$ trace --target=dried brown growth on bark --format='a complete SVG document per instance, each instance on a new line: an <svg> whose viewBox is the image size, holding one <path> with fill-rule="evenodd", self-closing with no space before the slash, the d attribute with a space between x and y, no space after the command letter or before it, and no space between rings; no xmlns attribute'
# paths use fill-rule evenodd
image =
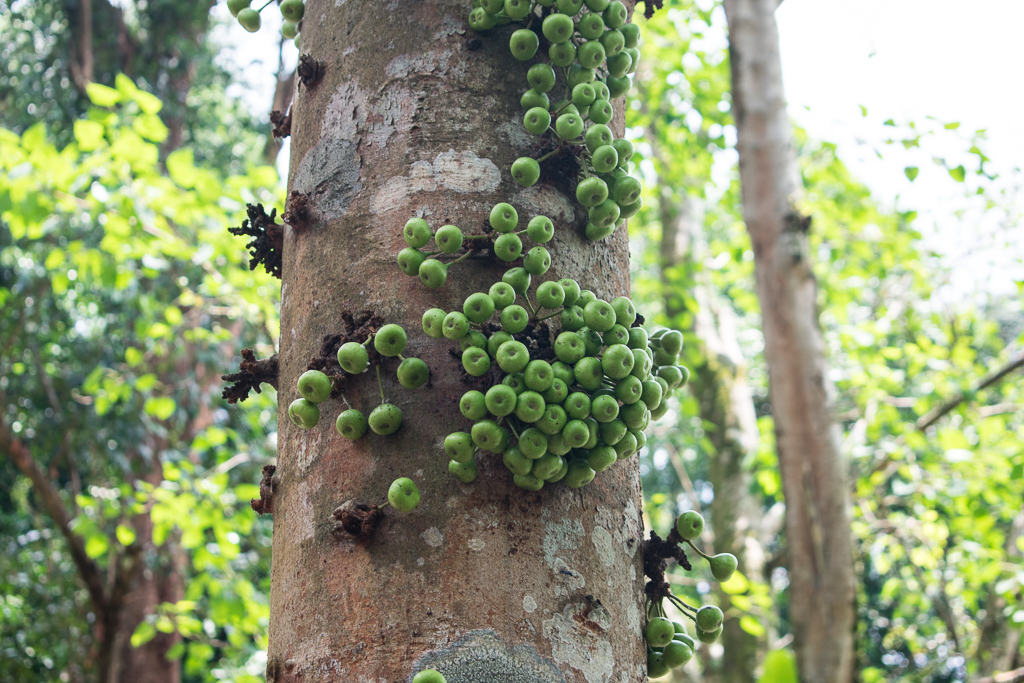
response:
<svg viewBox="0 0 1024 683"><path fill-rule="evenodd" d="M359 503L350 499L334 510L332 517L334 524L331 534L340 535L347 535L357 539L365 539L372 535L376 525L385 513L379 506L372 504Z"/></svg>
<svg viewBox="0 0 1024 683"><path fill-rule="evenodd" d="M301 83L308 88L315 86L320 79L323 73L323 65L308 54L302 54L299 59L299 63L297 69L297 74Z"/></svg>
<svg viewBox="0 0 1024 683"><path fill-rule="evenodd" d="M290 111L283 113L278 110L273 110L270 114L270 120L274 127L272 132L273 138L282 138L289 137L291 133L291 115Z"/></svg>
<svg viewBox="0 0 1024 683"><path fill-rule="evenodd" d="M308 224L310 216L309 209L309 195L293 190L289 193L286 205L286 209L281 218L288 224L296 228L303 228Z"/></svg>
<svg viewBox="0 0 1024 683"><path fill-rule="evenodd" d="M691 571L692 567L681 545L684 541L674 526L667 538L663 539L654 531L650 531L650 539L643 545L643 570L645 575L649 580L644 589L649 598L656 601L666 598L670 593L670 586L665 577L665 573L669 560L675 560L684 570Z"/></svg>
<svg viewBox="0 0 1024 683"><path fill-rule="evenodd" d="M273 465L265 465L262 470L262 478L260 484L260 499L251 499L250 504L253 510L260 515L273 513L273 493L274 483L273 478L277 468Z"/></svg>
<svg viewBox="0 0 1024 683"><path fill-rule="evenodd" d="M644 0L645 6L644 15L646 19L652 18L656 10L663 9L663 0Z"/></svg>
<svg viewBox="0 0 1024 683"><path fill-rule="evenodd" d="M242 360L239 365L240 372L221 376L224 381L234 383L222 390L222 398L233 404L247 399L250 391L255 390L256 393L261 393L261 384L266 383L277 389L279 368L277 355L262 359L257 359L252 349L246 348L241 351Z"/></svg>
<svg viewBox="0 0 1024 683"><path fill-rule="evenodd" d="M227 228L230 233L236 235L246 235L255 238L245 246L250 252L251 258L249 266L250 270L254 270L258 264L263 264L267 273L279 279L281 278L282 268L283 240L283 225L276 223L276 209L272 209L271 213L267 215L262 204L253 205L247 204L248 219L243 221L241 227Z"/></svg>
<svg viewBox="0 0 1024 683"><path fill-rule="evenodd" d="M337 355L341 346L348 342L363 343L384 324L383 318L372 311L364 310L354 314L347 310L341 312L343 332L326 335L322 340L319 355L309 361L306 370L319 370L332 379L332 390L331 397L337 399L341 398L343 385L348 375L341 368L337 360ZM366 347L372 365L378 365L382 359L371 344Z"/></svg>

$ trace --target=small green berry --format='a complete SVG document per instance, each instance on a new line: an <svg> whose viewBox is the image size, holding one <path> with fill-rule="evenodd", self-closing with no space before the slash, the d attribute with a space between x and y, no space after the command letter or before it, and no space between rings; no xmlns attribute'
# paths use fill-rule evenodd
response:
<svg viewBox="0 0 1024 683"><path fill-rule="evenodd" d="M487 413L484 394L476 390L472 390L465 393L460 400L459 407L461 412L465 418L475 421L484 417Z"/></svg>
<svg viewBox="0 0 1024 683"><path fill-rule="evenodd" d="M510 19L518 21L524 19L529 13L531 4L529 0L504 0L504 12Z"/></svg>
<svg viewBox="0 0 1024 683"><path fill-rule="evenodd" d="M496 24L496 17L481 7L476 7L469 13L468 21L472 29L476 31L485 31L493 28Z"/></svg>
<svg viewBox="0 0 1024 683"><path fill-rule="evenodd" d="M540 276L547 272L551 264L551 258L547 249L541 246L536 246L529 250L523 260L523 266L531 275Z"/></svg>
<svg viewBox="0 0 1024 683"><path fill-rule="evenodd" d="M521 106L524 110L528 110L537 107L547 110L550 105L549 97L545 94L531 89L525 92L521 97L520 102Z"/></svg>
<svg viewBox="0 0 1024 683"><path fill-rule="evenodd" d="M617 29L625 24L628 16L627 10L624 4L619 0L614 0L604 11L603 16L605 24L611 29Z"/></svg>
<svg viewBox="0 0 1024 683"><path fill-rule="evenodd" d="M574 140L582 134L584 125L582 120L578 114L569 112L560 115L557 119L555 125L556 133L560 138L568 140Z"/></svg>
<svg viewBox="0 0 1024 683"><path fill-rule="evenodd" d="M601 44L604 48L607 56L612 57L618 56L624 48L624 37L620 31L613 29L604 33L599 39Z"/></svg>
<svg viewBox="0 0 1024 683"><path fill-rule="evenodd" d="M540 284L537 289L536 294L537 302L543 307L549 309L556 309L563 305L565 297L564 289L557 282L549 281Z"/></svg>
<svg viewBox="0 0 1024 683"><path fill-rule="evenodd" d="M581 36L588 40L596 40L604 33L605 27L603 19L599 13L592 12L584 14L578 23L577 29Z"/></svg>
<svg viewBox="0 0 1024 683"><path fill-rule="evenodd" d="M530 67L527 73L527 80L533 90L546 93L554 87L555 81L555 73L549 64L539 63Z"/></svg>
<svg viewBox="0 0 1024 683"><path fill-rule="evenodd" d="M537 106L530 109L524 114L524 127L533 134L540 135L547 131L551 121L550 114L546 107Z"/></svg>
<svg viewBox="0 0 1024 683"><path fill-rule="evenodd" d="M672 623L669 619L662 617L655 617L650 620L645 629L645 640L650 647L659 648L664 647L672 641L675 631Z"/></svg>
<svg viewBox="0 0 1024 683"><path fill-rule="evenodd" d="M514 304L508 306L501 311L500 318L502 327L504 331L510 334L517 334L523 331L527 327L529 320L529 316L526 310L521 306Z"/></svg>
<svg viewBox="0 0 1024 683"><path fill-rule="evenodd" d="M562 67L567 67L575 62L577 51L575 46L572 42L568 42L554 43L550 46L548 55L552 65Z"/></svg>
<svg viewBox="0 0 1024 683"><path fill-rule="evenodd" d="M526 187L530 187L538 182L540 175L540 165L536 160L530 157L520 157L511 165L511 173L514 180L521 186Z"/></svg>
<svg viewBox="0 0 1024 683"><path fill-rule="evenodd" d="M320 412L318 406L304 398L298 398L289 405L288 414L293 424L298 427L304 429L310 429L316 426L319 420Z"/></svg>
<svg viewBox="0 0 1024 683"><path fill-rule="evenodd" d="M700 513L694 510L690 510L683 513L677 518L675 526L681 538L685 540L693 540L697 538L702 534L704 527L704 520Z"/></svg>
<svg viewBox="0 0 1024 683"><path fill-rule="evenodd" d="M251 4L251 0L228 0L227 6L231 14L236 17L241 10L248 8Z"/></svg>
<svg viewBox="0 0 1024 683"><path fill-rule="evenodd" d="M596 474L585 459L576 459L569 463L568 471L562 481L570 488L581 488L592 482Z"/></svg>
<svg viewBox="0 0 1024 683"><path fill-rule="evenodd" d="M709 562L712 574L716 580L723 582L728 581L736 571L738 563L736 557L729 553L721 553L715 555L710 558Z"/></svg>
<svg viewBox="0 0 1024 683"><path fill-rule="evenodd" d="M421 263L419 268L418 275L423 284L432 289L437 289L443 286L446 280L448 266L437 259L429 258Z"/></svg>
<svg viewBox="0 0 1024 683"><path fill-rule="evenodd" d="M579 202L587 207L596 207L608 199L608 188L606 183L601 179L593 176L583 180L577 185L576 192L576 197Z"/></svg>
<svg viewBox="0 0 1024 683"><path fill-rule="evenodd" d="M424 385L429 378L429 369L426 363L422 359L409 357L402 360L397 370L397 378L402 386L409 389L414 389Z"/></svg>
<svg viewBox="0 0 1024 683"><path fill-rule="evenodd" d="M398 264L403 273L410 276L414 276L418 275L420 266L426 258L424 254L418 250L410 247L406 247L399 252L397 259Z"/></svg>
<svg viewBox="0 0 1024 683"><path fill-rule="evenodd" d="M601 42L596 40L590 40L579 46L577 53L577 61L584 67L590 69L595 69L605 61L606 55L605 49Z"/></svg>
<svg viewBox="0 0 1024 683"><path fill-rule="evenodd" d="M449 473L464 483L472 483L477 478L477 465L475 459L471 459L463 464L453 460L449 462Z"/></svg>
<svg viewBox="0 0 1024 683"><path fill-rule="evenodd" d="M366 418L361 411L350 408L340 413L336 421L336 429L341 436L351 440L355 440L362 437L366 432L368 427L368 423Z"/></svg>
<svg viewBox="0 0 1024 683"><path fill-rule="evenodd" d="M398 430L402 423L402 412L396 405L385 403L376 407L370 414L368 418L368 423L372 431L380 435L389 435Z"/></svg>
<svg viewBox="0 0 1024 683"><path fill-rule="evenodd" d="M522 242L519 236L513 233L507 233L499 236L494 244L494 251L498 258L504 261L509 262L520 257L522 250Z"/></svg>
<svg viewBox="0 0 1024 683"><path fill-rule="evenodd" d="M374 337L374 346L378 353L384 356L396 356L402 353L406 346L408 339L406 332L400 325L394 324L386 324L377 331Z"/></svg>
<svg viewBox="0 0 1024 683"><path fill-rule="evenodd" d="M612 144L614 140L614 136L611 130L608 126L602 124L598 124L590 127L587 131L584 140L589 151L593 152L600 147Z"/></svg>
<svg viewBox="0 0 1024 683"><path fill-rule="evenodd" d="M297 388L301 396L305 399L313 403L318 404L326 400L330 395L332 387L331 381L326 374L317 370L308 370L300 376L297 382Z"/></svg>
<svg viewBox="0 0 1024 683"><path fill-rule="evenodd" d="M298 27L295 22L287 21L283 21L281 28L282 36L286 39L295 39L298 34Z"/></svg>
<svg viewBox="0 0 1024 683"><path fill-rule="evenodd" d="M532 30L526 29L519 29L514 32L510 38L510 51L515 58L521 61L526 61L532 58L536 53L539 46L539 40L536 34Z"/></svg>
<svg viewBox="0 0 1024 683"><path fill-rule="evenodd" d="M618 154L612 145L604 145L593 151L591 162L595 170L599 173L608 173L617 167L618 163Z"/></svg>
<svg viewBox="0 0 1024 683"><path fill-rule="evenodd" d="M425 334L433 338L443 338L443 326L444 320L447 314L443 309L437 308L432 308L424 312L422 319L422 328Z"/></svg>
<svg viewBox="0 0 1024 683"><path fill-rule="evenodd" d="M529 351L523 343L514 340L505 343L500 346L498 350L496 361L501 369L507 373L513 373L522 372L526 367L530 361L530 356Z"/></svg>
<svg viewBox="0 0 1024 683"><path fill-rule="evenodd" d="M485 401L488 411L496 417L504 417L511 414L515 410L517 399L517 393L513 388L505 384L500 384L490 387L485 395Z"/></svg>
<svg viewBox="0 0 1024 683"><path fill-rule="evenodd" d="M590 120L597 124L606 124L611 121L614 115L614 109L608 100L597 100L590 106L589 115Z"/></svg>
<svg viewBox="0 0 1024 683"><path fill-rule="evenodd" d="M518 214L515 208L509 204L503 202L495 205L491 210L489 216L489 223L494 231L500 233L510 233L517 228L519 219Z"/></svg>
<svg viewBox="0 0 1024 683"><path fill-rule="evenodd" d="M504 282L497 282L492 285L489 290L488 295L492 300L495 309L500 310L510 305L515 301L516 293L512 286Z"/></svg>
<svg viewBox="0 0 1024 683"><path fill-rule="evenodd" d="M408 220L403 229L403 236L406 242L409 246L417 249L426 245L432 236L432 232L427 222L424 219L415 217Z"/></svg>
<svg viewBox="0 0 1024 683"><path fill-rule="evenodd" d="M463 351L462 358L462 363L466 372L472 376L477 377L482 376L488 372L491 366L491 360L487 352L482 349L475 347L470 347Z"/></svg>
<svg viewBox="0 0 1024 683"><path fill-rule="evenodd" d="M337 356L339 364L346 373L353 374L359 374L365 371L369 364L369 357L365 347L357 342L347 342L339 348Z"/></svg>
<svg viewBox="0 0 1024 683"><path fill-rule="evenodd" d="M261 26L261 21L259 12L250 8L246 8L239 11L236 16L239 23L246 31L253 33L258 31Z"/></svg>
<svg viewBox="0 0 1024 683"><path fill-rule="evenodd" d="M427 669L417 673L414 677L412 683L447 683L445 678L439 671L432 669Z"/></svg>
<svg viewBox="0 0 1024 683"><path fill-rule="evenodd" d="M552 221L547 217L539 214L530 220L527 227L527 234L530 239L538 243L546 243L553 237L554 231L554 227Z"/></svg>
<svg viewBox="0 0 1024 683"><path fill-rule="evenodd" d="M392 507L402 512L409 512L416 508L420 502L421 496L416 484L410 478L402 477L393 481L389 488L388 495L388 501Z"/></svg>
<svg viewBox="0 0 1024 683"><path fill-rule="evenodd" d="M532 278L529 272L521 267L516 267L510 269L503 274L502 281L510 285L517 294L525 296L529 288Z"/></svg>
<svg viewBox="0 0 1024 683"><path fill-rule="evenodd" d="M638 43L640 32L640 28L637 24L631 23L626 23L618 29L623 36L625 47L630 48L636 47Z"/></svg>
<svg viewBox="0 0 1024 683"><path fill-rule="evenodd" d="M702 631L709 632L715 631L722 623L724 616L722 610L716 606L712 605L705 605L698 609L695 618L697 628Z"/></svg>
<svg viewBox="0 0 1024 683"><path fill-rule="evenodd" d="M698 628L697 633L698 638L702 643L709 644L716 642L721 635L723 631L724 626L720 624L717 628L711 631L705 631Z"/></svg>
<svg viewBox="0 0 1024 683"><path fill-rule="evenodd" d="M283 18L288 21L297 22L301 20L304 14L305 5L302 0L282 0L280 4L280 10Z"/></svg>
<svg viewBox="0 0 1024 683"><path fill-rule="evenodd" d="M434 236L435 241L440 251L449 254L453 254L459 251L463 245L464 237L462 232L457 226L451 225L443 225Z"/></svg>
<svg viewBox="0 0 1024 683"><path fill-rule="evenodd" d="M479 292L472 294L466 298L463 308L464 313L469 322L480 324L487 320L494 312L496 307L493 299L487 294Z"/></svg>
<svg viewBox="0 0 1024 683"><path fill-rule="evenodd" d="M544 20L542 26L542 31L545 37L552 43L558 44L568 42L572 37L575 28L571 16L564 13L555 13L547 16Z"/></svg>
<svg viewBox="0 0 1024 683"><path fill-rule="evenodd" d="M459 431L447 435L444 440L444 450L452 460L459 462L467 462L472 459L475 452L475 448L469 433Z"/></svg>

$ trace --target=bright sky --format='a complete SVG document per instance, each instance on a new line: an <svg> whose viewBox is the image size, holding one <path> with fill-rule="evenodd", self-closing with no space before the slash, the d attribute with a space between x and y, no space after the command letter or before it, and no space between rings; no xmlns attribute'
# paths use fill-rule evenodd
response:
<svg viewBox="0 0 1024 683"><path fill-rule="evenodd" d="M1016 292L1014 280L1024 280L1024 224L1014 225L1024 210L1024 193L1011 192L1024 178L1015 168L1024 167L1024 87L1024 42L1018 37L1024 22L1024 0L784 0L778 11L785 86L791 116L815 138L838 143L840 156L887 207L920 212L917 224L931 246L947 254L955 269L952 283L959 292L977 291ZM276 12L265 11L265 27L256 35L247 34L235 24L221 39L235 48L226 52L224 58L250 65L251 83L236 87L261 111L269 106L278 51L266 49L266 41L275 34L279 20ZM1000 176L985 186L1008 193L996 197L1008 210L983 212L980 200L965 197L978 186L970 172L977 167L977 158L967 153L976 130L985 128L988 138L979 146L991 160L987 170ZM902 144L886 145L885 139L903 140L909 129L883 126L888 118L902 125L914 121L920 130L938 131L922 140L920 148L904 150ZM932 157L946 158L952 168L962 163L968 171L968 182L956 183ZM903 172L907 165L921 168L913 184ZM287 45L285 59L294 64L296 49ZM956 130L946 131L943 124L960 123ZM214 11L228 17L223 2Z"/></svg>
<svg viewBox="0 0 1024 683"><path fill-rule="evenodd" d="M967 154L974 130L987 129L987 141L981 146L1000 178L989 186L1009 189L1023 180L1013 169L1024 166L1024 133L1022 129L1024 49L1019 33L1024 23L1024 3L1019 0L857 0L785 0L777 12L782 49L784 82L791 116L814 137L838 143L840 156L879 198L902 210L919 210L918 229L931 237L929 244L952 256L957 287L979 286L989 291L1016 291L1012 280L1024 280L1024 225L1006 224L1006 212L981 213L964 195L964 185L955 182L931 157L945 157L953 168L962 162L969 172L977 167L977 158ZM914 122L941 133L921 142L921 149L904 150L902 145L883 144L898 131L881 124L890 117L898 123ZM1024 211L1024 196L1007 196L1003 201L1016 215ZM904 166L920 166L920 174L912 184L903 173ZM942 124L960 122L956 131L944 131ZM985 247L982 253L964 257L967 249Z"/></svg>

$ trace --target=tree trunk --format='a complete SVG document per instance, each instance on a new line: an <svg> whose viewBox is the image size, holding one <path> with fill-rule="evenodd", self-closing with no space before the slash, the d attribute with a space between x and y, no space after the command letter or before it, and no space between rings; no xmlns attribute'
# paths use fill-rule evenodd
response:
<svg viewBox="0 0 1024 683"><path fill-rule="evenodd" d="M278 455L268 663L268 681L405 681L421 668L436 667L453 683L472 681L549 681L639 683L645 679L639 475L636 458L618 464L580 492L555 485L533 494L515 488L498 455L478 454L479 477L469 486L450 478L441 441L447 433L468 428L456 405L468 387L450 341L429 339L420 331L422 311L435 306L458 311L465 297L499 280L506 264L484 257L454 266L443 289L429 290L395 265L405 222L414 215L425 217L435 229L448 222L479 234L493 203L511 201L524 221L541 212L556 221L552 267L544 279L573 277L605 298L629 293L626 230L597 245L582 239L583 210L566 193L568 182L541 183L525 191L513 183L507 168L537 140L524 132L518 103L529 64L514 61L507 48L512 26L477 37L465 22L471 3L457 0L313 2L307 8L301 44L319 64L320 82L300 86L293 109L290 190L309 194L309 220L286 231L282 293ZM383 393L404 412L404 424L397 434L346 441L333 430L338 402L322 404L321 424L309 432L294 428L286 416L297 378L318 351L325 335L341 332L341 312L370 309L411 333L406 354L423 358L432 369L432 383L411 392L396 384L393 364L383 363ZM404 515L389 508L370 540L356 543L331 536L330 513L346 499L381 504L393 478L413 477L424 496L420 507ZM347 400L366 414L380 402L373 372L346 381Z"/></svg>
<svg viewBox="0 0 1024 683"><path fill-rule="evenodd" d="M852 677L855 586L848 494L835 428L831 417L823 339L817 321L816 284L809 261L807 233L810 221L799 214L794 203L798 180L783 92L777 28L774 17L777 0L726 0L741 181L745 220L752 239L770 382L770 394L786 508L786 534L789 562L791 616L801 680L816 683L844 683Z"/></svg>
<svg viewBox="0 0 1024 683"><path fill-rule="evenodd" d="M678 207L671 206L665 197L661 205L662 238L661 251L663 271L687 261L694 276L692 295L698 305L692 330L699 342L702 360L694 365L689 387L700 407L700 416L707 436L715 450L710 462L709 475L715 494L710 508L715 552L730 552L738 558L738 571L755 580L763 581L763 552L758 544L760 508L750 495L751 478L749 467L744 465L756 450L759 436L750 388L746 378L746 363L738 344L735 315L713 290L705 272L698 269L706 254L699 252L703 231L696 200L685 198ZM725 654L717 671L706 671L705 679L730 683L754 683L759 653L759 640L742 629L737 618L726 618L721 641ZM682 311L672 309L672 302L683 300L672 291L677 284L665 278L663 282L666 311L673 318ZM728 615L731 605L729 594L718 590L718 604Z"/></svg>

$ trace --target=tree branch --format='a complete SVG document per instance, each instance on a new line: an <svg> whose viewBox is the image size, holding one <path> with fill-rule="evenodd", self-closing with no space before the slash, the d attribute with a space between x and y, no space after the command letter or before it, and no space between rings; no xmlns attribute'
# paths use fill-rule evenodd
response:
<svg viewBox="0 0 1024 683"><path fill-rule="evenodd" d="M1019 668L1013 670L978 679L974 683L1020 683L1024 682L1024 668Z"/></svg>
<svg viewBox="0 0 1024 683"><path fill-rule="evenodd" d="M965 401L966 397L962 392L958 394L920 418L915 424L917 431L922 431L933 425L944 416ZM1024 365L1024 348L1013 355L1008 363L998 370L988 375L973 389L972 394L981 391L998 382L1007 375Z"/></svg>
<svg viewBox="0 0 1024 683"><path fill-rule="evenodd" d="M108 603L101 569L86 553L83 539L73 532L70 525L73 518L62 501L59 492L42 471L23 442L12 435L6 423L0 422L0 453L5 454L31 483L44 508L68 543L70 554L86 586L98 617L102 618L108 607Z"/></svg>

